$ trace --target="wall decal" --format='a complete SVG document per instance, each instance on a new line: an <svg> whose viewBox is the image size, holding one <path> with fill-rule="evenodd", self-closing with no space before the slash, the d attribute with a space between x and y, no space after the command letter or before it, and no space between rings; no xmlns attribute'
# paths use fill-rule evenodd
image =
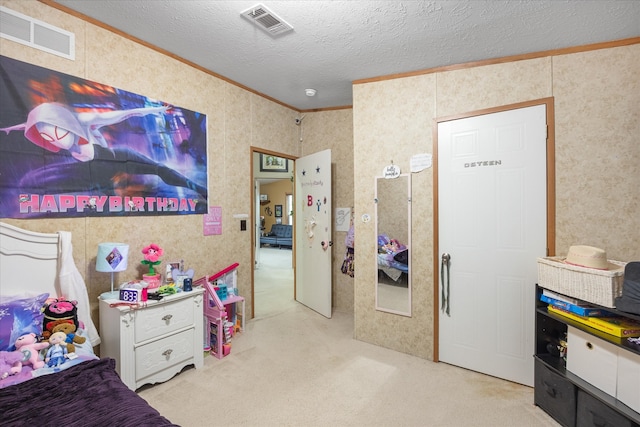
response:
<svg viewBox="0 0 640 427"><path fill-rule="evenodd" d="M210 206L208 213L203 215L203 235L207 236L210 235L222 235L222 207L218 206Z"/></svg>

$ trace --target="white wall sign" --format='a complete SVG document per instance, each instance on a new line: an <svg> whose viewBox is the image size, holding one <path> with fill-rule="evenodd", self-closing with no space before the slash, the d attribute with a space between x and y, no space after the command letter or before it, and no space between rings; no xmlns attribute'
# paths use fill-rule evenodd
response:
<svg viewBox="0 0 640 427"><path fill-rule="evenodd" d="M383 169L383 177L386 179L390 179L397 178L400 174L400 168L396 165L392 164L387 166Z"/></svg>
<svg viewBox="0 0 640 427"><path fill-rule="evenodd" d="M428 168L432 168L432 154L428 153L420 153L422 154L417 154L411 157L410 162L410 168L412 173L416 173Z"/></svg>

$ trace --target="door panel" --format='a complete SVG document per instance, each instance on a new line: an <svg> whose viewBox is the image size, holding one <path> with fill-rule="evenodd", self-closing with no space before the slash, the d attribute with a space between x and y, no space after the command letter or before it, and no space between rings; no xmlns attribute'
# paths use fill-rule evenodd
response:
<svg viewBox="0 0 640 427"><path fill-rule="evenodd" d="M546 254L546 107L542 105L438 123L438 197L439 245L440 253L450 253L450 277L448 298L449 314L441 312L439 316L439 360L527 385L533 385L534 285L537 279L536 258Z"/></svg>
<svg viewBox="0 0 640 427"><path fill-rule="evenodd" d="M296 300L326 317L331 318L332 284L331 264L332 256L331 237L332 233L331 172L331 150L325 150L308 156L297 159L295 165L296 176L295 193L295 211L294 215L296 247Z"/></svg>

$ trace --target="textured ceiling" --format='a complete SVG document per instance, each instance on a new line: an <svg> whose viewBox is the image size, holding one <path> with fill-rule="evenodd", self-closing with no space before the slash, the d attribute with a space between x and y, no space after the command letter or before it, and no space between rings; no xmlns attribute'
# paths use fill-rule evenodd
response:
<svg viewBox="0 0 640 427"><path fill-rule="evenodd" d="M55 0L60 4L174 54L226 78L299 110L308 110L352 105L352 81L475 61L583 45L640 36L640 0L576 0L482 1L222 1L170 0L125 1L121 0ZM294 28L291 32L274 37L242 17L241 12L261 3ZM317 89L316 97L305 96L305 88Z"/></svg>

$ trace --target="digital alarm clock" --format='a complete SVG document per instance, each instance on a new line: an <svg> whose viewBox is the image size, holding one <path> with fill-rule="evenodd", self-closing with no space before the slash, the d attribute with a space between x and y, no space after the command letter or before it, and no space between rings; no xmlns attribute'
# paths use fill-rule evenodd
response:
<svg viewBox="0 0 640 427"><path fill-rule="evenodd" d="M142 302L147 301L147 288L148 284L144 281L133 281L122 284L119 290L119 300L127 302Z"/></svg>
<svg viewBox="0 0 640 427"><path fill-rule="evenodd" d="M140 289L127 288L123 288L119 290L119 300L127 302L142 302L142 290Z"/></svg>

